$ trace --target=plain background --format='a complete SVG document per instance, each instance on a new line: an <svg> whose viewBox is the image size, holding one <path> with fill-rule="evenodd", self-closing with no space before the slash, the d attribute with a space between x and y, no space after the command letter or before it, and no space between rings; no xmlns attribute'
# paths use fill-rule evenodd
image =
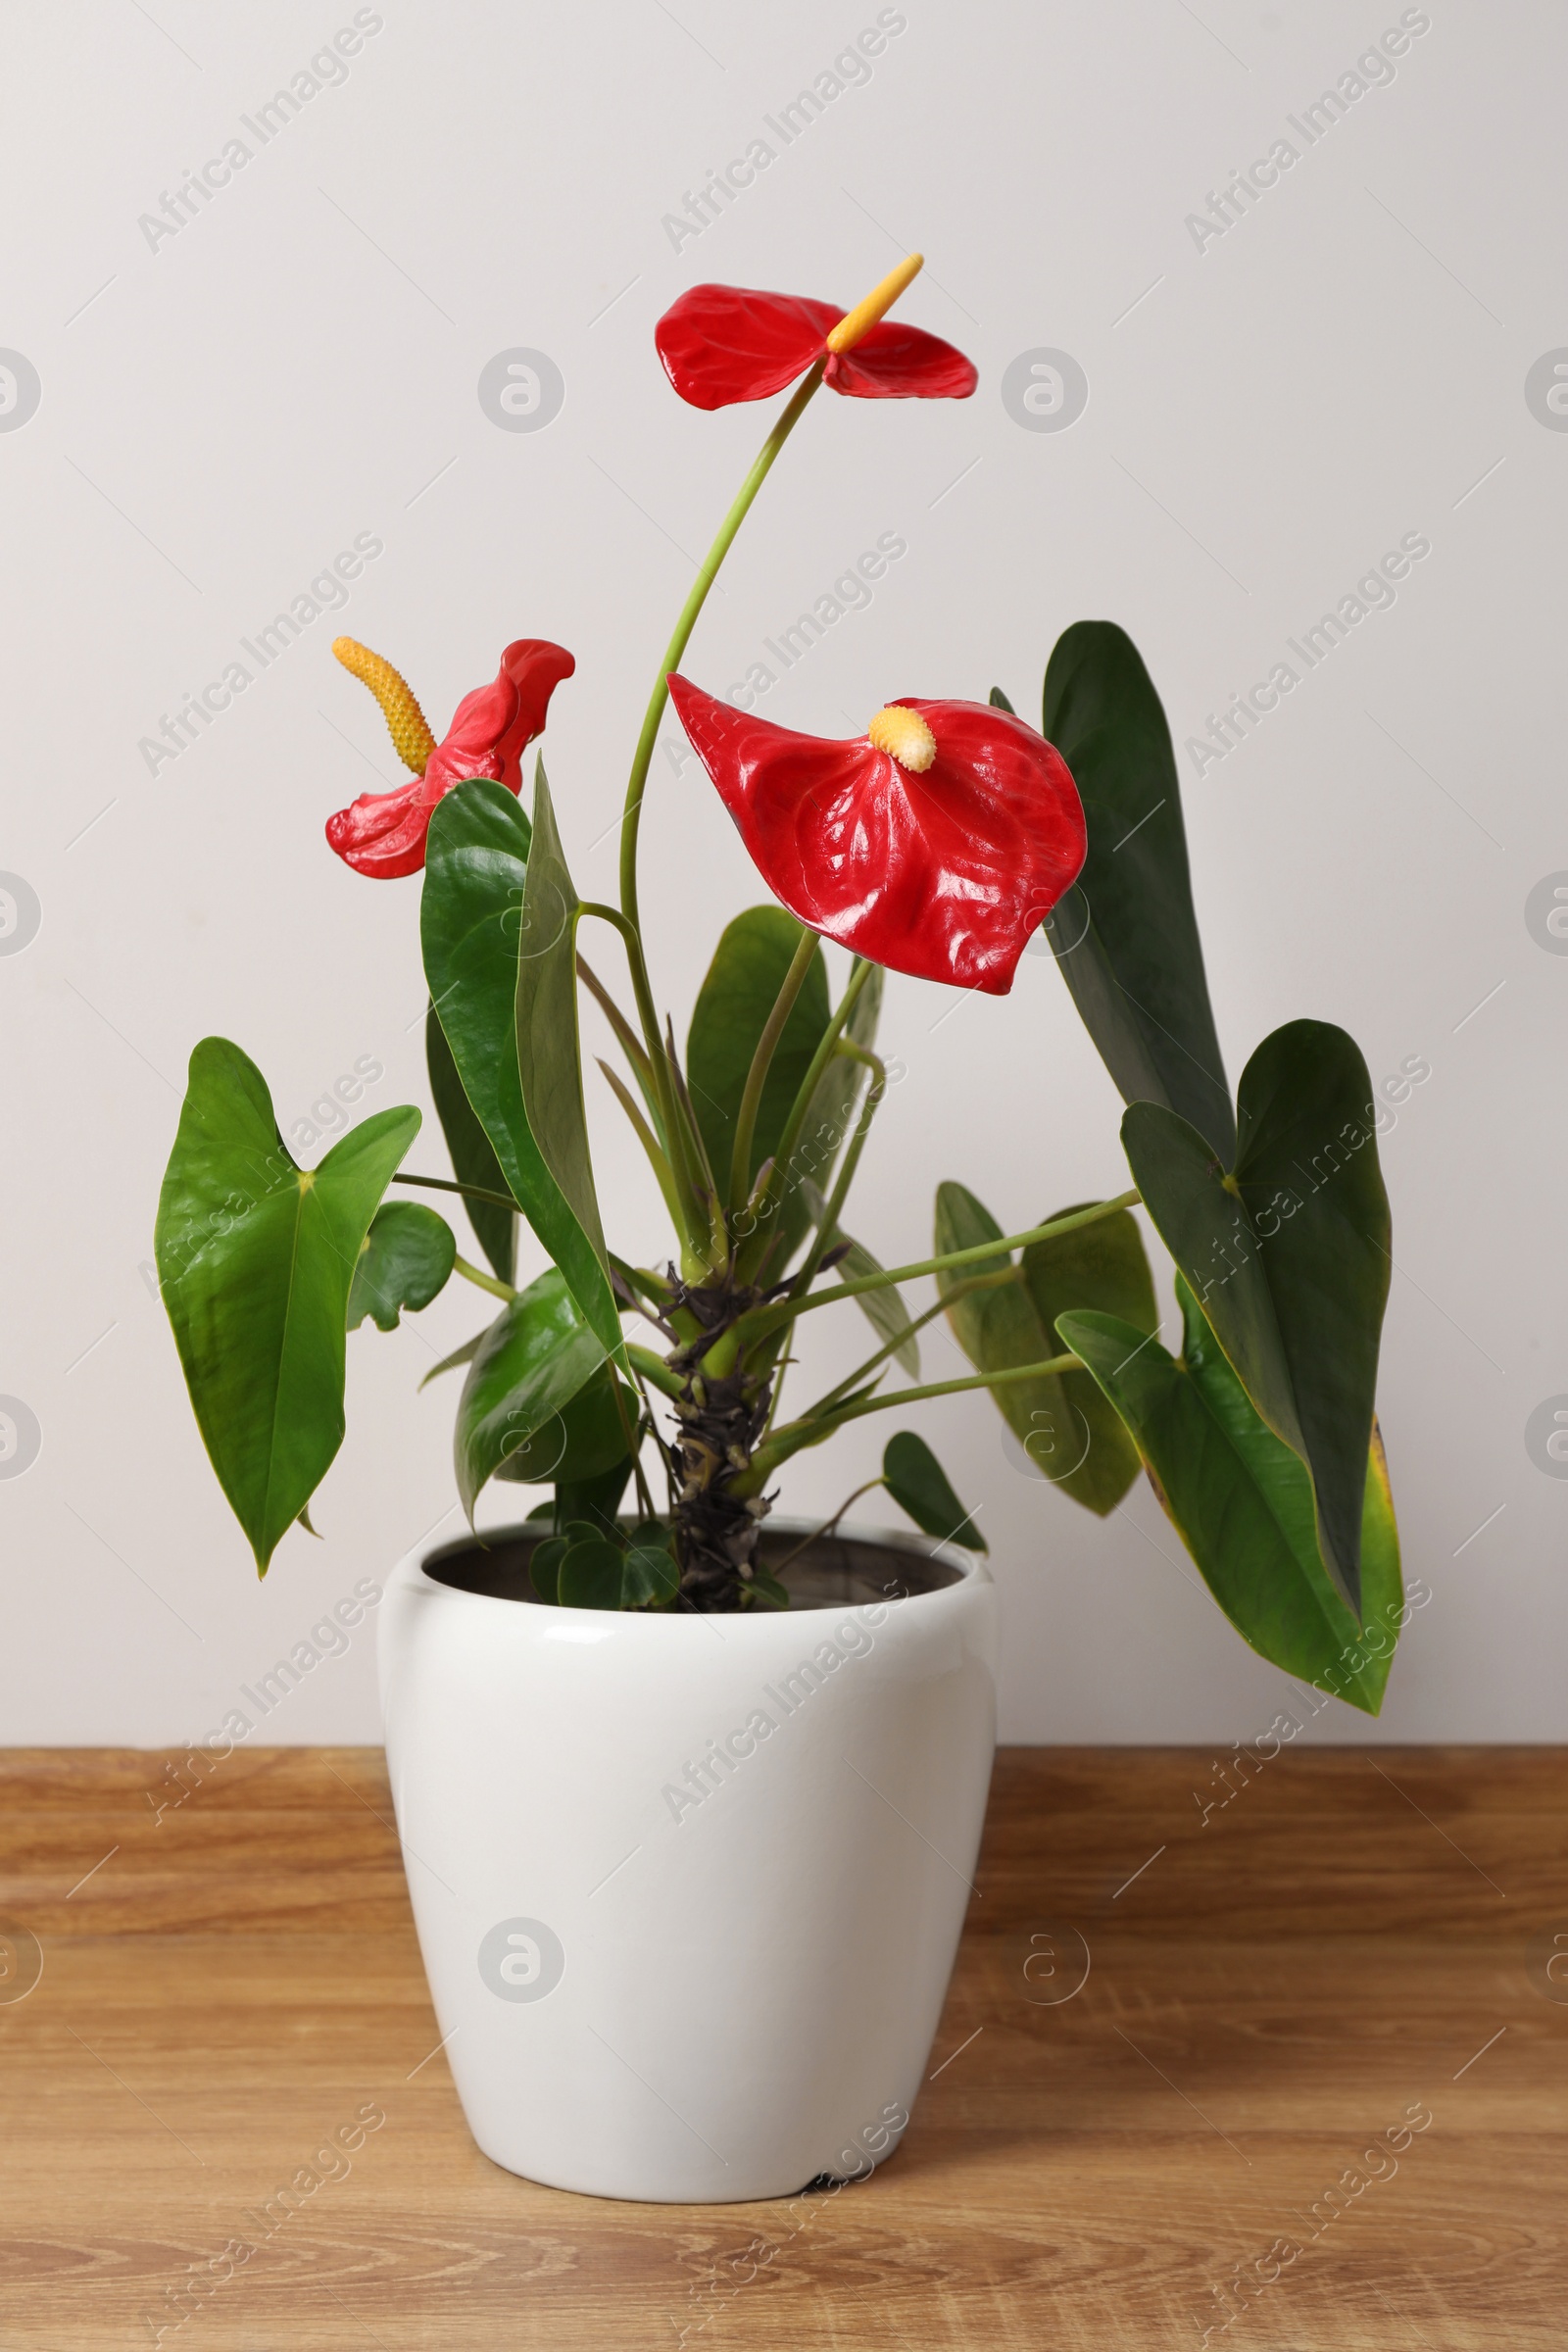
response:
<svg viewBox="0 0 1568 2352"><path fill-rule="evenodd" d="M1379 1080L1412 1055L1432 1065L1382 1144L1396 1237L1380 1402L1410 1576L1425 1580L1380 1724L1328 1708L1313 1739L1560 1739L1567 1488L1526 1451L1529 1416L1568 1387L1561 1191L1567 964L1525 901L1568 862L1559 710L1567 439L1526 404L1528 370L1568 339L1560 185L1564 26L1552 8L1433 5L1396 69L1309 149L1285 120L1335 86L1401 12L1367 0L906 7L873 66L787 147L763 123L834 65L875 7L634 0L578 9L386 4L348 71L264 146L240 126L354 19L351 6L86 3L10 16L3 37L6 293L0 339L38 370L38 413L0 439L7 802L0 864L37 894L38 934L0 957L7 1165L0 1389L37 1416L42 1450L1 1486L6 1740L160 1743L203 1734L342 1596L426 1532L456 1533L449 1450L455 1383L416 1394L421 1372L486 1318L459 1282L411 1329L350 1340L349 1437L314 1509L324 1543L291 1535L261 1588L202 1453L147 1262L189 1047L213 1030L237 1039L267 1072L286 1135L362 1056L385 1068L355 1110L425 1104L416 883L370 884L324 850L324 816L400 774L371 701L329 658L342 627L403 666L438 729L514 635L553 636L578 656L546 742L567 847L584 896L614 896L615 820L640 713L673 612L776 404L703 416L678 402L656 364L653 323L681 289L706 277L852 302L913 245L930 264L902 311L972 354L982 381L968 404L815 401L710 600L686 667L719 693L882 532L908 551L765 699L772 719L849 735L890 695L1010 696L1030 715L1054 638L1078 616L1115 617L1142 647L1182 745L1409 532L1432 544L1398 588L1223 761L1180 761L1200 913L1231 1081L1269 1028L1303 1013L1345 1023ZM1005 1607L1004 1738L1227 1743L1261 1732L1290 1690L1222 1622L1146 1486L1101 1525L1010 1461L987 1398L913 1412L988 1529ZM1125 1185L1116 1098L1049 957L1026 957L1004 1003L893 980L882 1036L904 1066L866 1156L851 1222L888 1263L926 1252L935 1182L960 1178L1010 1227ZM682 1030L719 920L764 895L706 782L660 750L644 836L655 981ZM151 773L138 745L362 532L385 552L191 747ZM267 1739L373 1740L379 1728L368 1626L268 1719ZM662 1248L657 1197L593 1080L606 1222L629 1255ZM1007 364L1046 347L1080 363L1090 399L1067 430L1023 429L1001 397ZM499 430L477 397L486 363L518 347L550 356L565 400L543 430ZM783 1507L823 1514L874 1467L887 1427L871 1422L791 1474ZM1244 219L1200 246L1187 218L1283 135L1303 152ZM139 219L238 133L252 158L180 232L150 242ZM717 220L677 241L665 219L759 135L777 157ZM844 1369L866 1349L864 1326L816 1318L814 1365ZM933 1325L927 1378L963 1369ZM409 1164L447 1171L433 1126Z"/></svg>

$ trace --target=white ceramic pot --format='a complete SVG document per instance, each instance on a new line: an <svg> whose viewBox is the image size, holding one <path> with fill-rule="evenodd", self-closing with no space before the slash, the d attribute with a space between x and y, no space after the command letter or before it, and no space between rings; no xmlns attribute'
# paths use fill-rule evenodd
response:
<svg viewBox="0 0 1568 2352"><path fill-rule="evenodd" d="M815 2179L861 2174L895 2147L922 2082L971 1888L995 1743L995 1592L984 1562L956 1548L875 1535L869 1556L848 1539L791 1611L710 1616L593 1612L527 1602L520 1528L404 1559L379 1609L379 1656L390 1775L417 1931L446 2054L475 2141L498 2165L556 2187L640 2201L725 2201L791 2195ZM853 1581L832 1560L873 1564Z"/></svg>

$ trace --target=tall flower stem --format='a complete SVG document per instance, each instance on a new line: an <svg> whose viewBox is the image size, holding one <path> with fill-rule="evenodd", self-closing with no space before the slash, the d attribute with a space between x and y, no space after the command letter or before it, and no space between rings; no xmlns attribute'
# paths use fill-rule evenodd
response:
<svg viewBox="0 0 1568 2352"><path fill-rule="evenodd" d="M651 760L667 698L667 673L677 668L708 595L741 524L778 455L821 381L825 361L819 361L803 380L767 437L725 516L693 584L662 658L634 757L625 802L620 852L620 894L622 910L630 922L639 926L636 862L640 818ZM640 1005L651 1051L657 1055L659 1032L651 1002Z"/></svg>

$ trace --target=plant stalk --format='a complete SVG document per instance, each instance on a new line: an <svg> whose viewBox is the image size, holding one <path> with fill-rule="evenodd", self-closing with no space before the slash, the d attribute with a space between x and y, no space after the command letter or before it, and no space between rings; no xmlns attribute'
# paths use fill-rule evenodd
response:
<svg viewBox="0 0 1568 2352"><path fill-rule="evenodd" d="M1020 1233L868 1276L858 1277L802 1300L787 1299L753 1311L736 1327L740 1346L748 1346L805 1312L908 1280L945 1271L1070 1232L1137 1203L1142 1196L1132 1189L1110 1200Z"/></svg>
<svg viewBox="0 0 1568 2352"><path fill-rule="evenodd" d="M1033 1364L913 1387L883 1396L860 1398L816 1422L808 1415L778 1430L757 1449L747 1470L730 1481L730 1493L742 1497L758 1494L782 1463L798 1451L825 1441L853 1420L874 1412L949 1395L1083 1369L1081 1359L1069 1352Z"/></svg>
<svg viewBox="0 0 1568 2352"><path fill-rule="evenodd" d="M634 757L625 802L620 852L620 895L623 913L640 930L636 869L639 826L649 768L667 696L667 674L677 668L708 595L741 524L772 466L821 381L825 361L817 362L803 380L769 433L723 520L687 598L662 661ZM657 1022L649 1041L651 1051L657 1049Z"/></svg>
<svg viewBox="0 0 1568 2352"><path fill-rule="evenodd" d="M453 1192L467 1198L521 1213L517 1202L509 1196L466 1183L400 1172L393 1175L392 1182L422 1188Z"/></svg>
<svg viewBox="0 0 1568 2352"><path fill-rule="evenodd" d="M519 1295L512 1286L476 1267L458 1253L454 1259L454 1271L477 1287L508 1302L514 1300Z"/></svg>
<svg viewBox="0 0 1568 2352"><path fill-rule="evenodd" d="M730 1205L737 1211L744 1209L751 1190L751 1160L757 1121L765 1083L780 1040L817 952L818 936L804 926L791 962L753 1054L737 1115L730 1173Z"/></svg>

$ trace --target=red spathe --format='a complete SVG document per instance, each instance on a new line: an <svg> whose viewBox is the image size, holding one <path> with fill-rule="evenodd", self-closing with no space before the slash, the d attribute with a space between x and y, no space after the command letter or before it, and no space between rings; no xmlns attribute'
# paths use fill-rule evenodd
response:
<svg viewBox="0 0 1568 2352"><path fill-rule="evenodd" d="M476 776L498 781L514 794L520 789L520 754L543 730L553 689L576 669L573 656L550 641L519 640L505 648L497 680L464 697L445 737L430 757L423 774L390 792L364 796L326 820L328 845L353 868L373 878L398 878L422 869L430 815L437 802L458 783Z"/></svg>
<svg viewBox="0 0 1568 2352"><path fill-rule="evenodd" d="M910 771L864 737L843 742L803 735L746 714L673 674L668 684L677 714L769 888L802 922L873 962L921 978L1004 996L1028 939L1079 874L1086 852L1085 821L1074 781L1056 750L1023 720L986 704L896 698L924 719L936 742L936 759L925 772Z"/></svg>
<svg viewBox="0 0 1568 2352"><path fill-rule="evenodd" d="M827 353L827 336L846 315L833 305L807 298L706 283L687 290L660 319L655 344L673 387L687 403L704 410L768 397L786 388ZM951 344L903 322L877 322L846 355L828 355L823 379L829 388L853 398L967 398L978 381L974 365Z"/></svg>

